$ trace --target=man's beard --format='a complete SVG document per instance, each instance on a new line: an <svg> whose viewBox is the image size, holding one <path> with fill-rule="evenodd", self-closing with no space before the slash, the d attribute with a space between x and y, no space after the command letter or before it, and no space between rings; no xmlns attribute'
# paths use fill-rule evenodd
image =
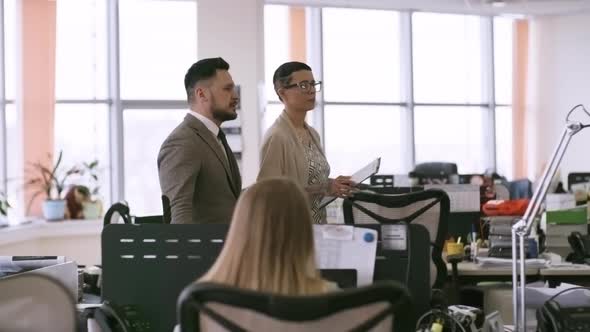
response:
<svg viewBox="0 0 590 332"><path fill-rule="evenodd" d="M233 120L237 118L237 112L230 112L229 107L227 108L222 108L216 107L212 109L212 116L217 120L221 122L232 120Z"/></svg>
<svg viewBox="0 0 590 332"><path fill-rule="evenodd" d="M212 114L213 118L221 122L233 120L237 118L237 113L234 109L233 113L230 109L230 106L225 107L227 108L220 107L214 98L212 100L213 107L212 105Z"/></svg>

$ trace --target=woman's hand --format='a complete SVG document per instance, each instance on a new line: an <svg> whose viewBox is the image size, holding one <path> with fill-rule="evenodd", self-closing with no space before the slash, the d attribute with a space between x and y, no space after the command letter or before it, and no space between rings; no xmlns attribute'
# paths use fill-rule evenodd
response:
<svg viewBox="0 0 590 332"><path fill-rule="evenodd" d="M335 179L331 179L329 188L328 193L329 196L341 197L342 198L351 196L353 192L354 186L357 184L352 181L350 176L339 176Z"/></svg>

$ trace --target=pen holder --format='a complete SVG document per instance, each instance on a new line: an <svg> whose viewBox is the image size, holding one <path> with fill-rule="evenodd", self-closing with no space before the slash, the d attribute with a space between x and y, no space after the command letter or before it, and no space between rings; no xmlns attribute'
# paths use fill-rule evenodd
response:
<svg viewBox="0 0 590 332"><path fill-rule="evenodd" d="M462 243L458 243L452 242L454 243L447 243L447 257L452 256L461 256L461 258L464 254L464 246Z"/></svg>

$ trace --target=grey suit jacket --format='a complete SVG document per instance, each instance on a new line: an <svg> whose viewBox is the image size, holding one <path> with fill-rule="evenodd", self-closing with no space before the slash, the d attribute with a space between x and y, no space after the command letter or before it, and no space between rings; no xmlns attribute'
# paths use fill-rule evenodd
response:
<svg viewBox="0 0 590 332"><path fill-rule="evenodd" d="M227 159L217 139L200 120L188 113L181 124L174 129L161 146L158 158L158 165L160 185L163 194L169 198L171 209L171 222L184 224L189 223L230 223L234 207L241 190L241 179L235 157L230 153ZM235 172L232 172L229 162L233 164Z"/></svg>

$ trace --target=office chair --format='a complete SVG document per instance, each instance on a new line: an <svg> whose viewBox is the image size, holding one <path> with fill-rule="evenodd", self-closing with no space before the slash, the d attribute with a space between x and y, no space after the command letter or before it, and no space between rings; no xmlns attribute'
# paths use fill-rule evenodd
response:
<svg viewBox="0 0 590 332"><path fill-rule="evenodd" d="M118 223L122 219L123 223L128 224L132 223L129 207L126 202L117 202L110 207L104 215L104 219L103 226L105 226L109 224L113 224Z"/></svg>
<svg viewBox="0 0 590 332"><path fill-rule="evenodd" d="M401 284L389 281L374 284L361 288L343 290L319 295L303 296L285 296L241 289L213 283L193 283L184 289L177 302L177 312L181 332L210 331L281 331L285 332L312 331L324 332L329 331L391 331L408 332L414 330L414 320L409 318L413 316L411 299L405 287Z"/></svg>
<svg viewBox="0 0 590 332"><path fill-rule="evenodd" d="M135 216L131 215L129 205L124 201L115 203L105 213L103 226L119 223L120 219L126 224L155 224L170 223L170 213L169 200L163 194L162 199L164 210L164 215L140 216Z"/></svg>
<svg viewBox="0 0 590 332"><path fill-rule="evenodd" d="M171 222L171 209L170 202L169 198L165 195L162 195L161 197L162 201L163 213L162 219L164 224L170 224Z"/></svg>
<svg viewBox="0 0 590 332"><path fill-rule="evenodd" d="M440 162L424 162L416 165L414 169L411 173L419 179L420 184L425 184L429 183L433 180L440 180L447 181L451 175L458 175L458 171L456 163Z"/></svg>
<svg viewBox="0 0 590 332"><path fill-rule="evenodd" d="M57 332L75 332L77 318L74 299L66 287L56 280L47 276L31 273L6 277L0 280L0 331L7 332L34 331Z"/></svg>
<svg viewBox="0 0 590 332"><path fill-rule="evenodd" d="M357 225L370 224L393 224L403 222L423 225L428 231L430 238L432 263L431 268L431 276L432 288L442 288L447 277L447 270L446 265L442 258L442 251L448 230L448 223L450 211L450 201L448 195L442 190L431 189L427 190L396 195L390 195L371 193L358 193L343 202L343 211L345 223Z"/></svg>

